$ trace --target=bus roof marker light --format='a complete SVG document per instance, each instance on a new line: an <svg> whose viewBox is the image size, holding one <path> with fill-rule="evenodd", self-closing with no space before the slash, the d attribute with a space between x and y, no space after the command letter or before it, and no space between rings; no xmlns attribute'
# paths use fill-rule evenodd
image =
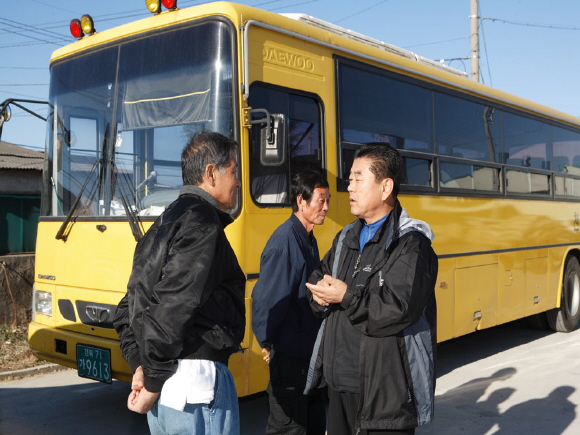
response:
<svg viewBox="0 0 580 435"><path fill-rule="evenodd" d="M95 33L94 22L91 16L87 14L86 14L81 17L81 26L83 33L89 35Z"/></svg>
<svg viewBox="0 0 580 435"><path fill-rule="evenodd" d="M151 13L160 13L161 11L161 4L160 0L145 0L146 5L148 9Z"/></svg>
<svg viewBox="0 0 580 435"><path fill-rule="evenodd" d="M72 19L69 26L71 35L76 38L79 39L83 37L84 35L82 28L81 21L78 19Z"/></svg>
<svg viewBox="0 0 580 435"><path fill-rule="evenodd" d="M177 7L177 0L162 0L162 3L165 8L169 10L178 8Z"/></svg>

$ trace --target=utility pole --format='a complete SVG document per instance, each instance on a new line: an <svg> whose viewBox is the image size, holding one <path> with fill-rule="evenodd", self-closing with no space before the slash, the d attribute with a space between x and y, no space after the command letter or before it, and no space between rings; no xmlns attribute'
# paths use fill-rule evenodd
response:
<svg viewBox="0 0 580 435"><path fill-rule="evenodd" d="M471 23L471 35L470 39L471 45L471 71L470 78L474 81L479 82L479 50L478 15L478 0L470 0L471 6L470 25Z"/></svg>

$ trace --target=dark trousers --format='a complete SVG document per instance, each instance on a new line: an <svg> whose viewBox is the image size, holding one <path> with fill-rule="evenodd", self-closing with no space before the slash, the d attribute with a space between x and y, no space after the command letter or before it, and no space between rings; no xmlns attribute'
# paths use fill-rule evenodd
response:
<svg viewBox="0 0 580 435"><path fill-rule="evenodd" d="M326 390L319 390L309 395L303 394L307 378L309 361L295 358L278 352L270 359L270 380L267 390L269 397L270 412L265 435L283 434L292 435L324 435L326 426Z"/></svg>
<svg viewBox="0 0 580 435"><path fill-rule="evenodd" d="M356 393L338 392L328 387L329 402L328 413L328 426L327 431L328 435L355 435L357 432L357 416L359 407L360 395ZM403 430L361 430L358 434L379 435L415 435L415 429L407 429Z"/></svg>

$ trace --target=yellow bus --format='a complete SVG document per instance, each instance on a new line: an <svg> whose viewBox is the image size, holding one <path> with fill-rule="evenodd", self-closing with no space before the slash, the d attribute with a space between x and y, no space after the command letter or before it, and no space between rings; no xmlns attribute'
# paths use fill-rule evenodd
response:
<svg viewBox="0 0 580 435"><path fill-rule="evenodd" d="M269 374L251 330L251 290L259 275L259 256L270 234L290 215L289 178L301 169L314 168L326 172L333 200L325 224L315 230L322 253L328 249L334 235L352 219L346 188L354 152L364 142L386 142L397 148L405 158L406 180L399 199L412 217L430 222L436 236L434 246L441 264L436 290L438 305L438 341L442 341L527 316L538 326L567 332L576 329L580 315L580 120L466 79L466 75L401 49L305 15L285 15L219 1L183 9L165 9L144 19L99 33L93 31L90 16L72 24L80 40L54 52L51 61L50 104L41 216L38 229L32 323L29 328L29 345L41 358L78 369L79 375L101 381L130 380L129 368L122 358L112 321L117 304L126 290L135 243L176 195L181 184L180 152L191 134L205 129L220 132L240 142L241 193L227 235L247 276L247 328L241 351L229 361L240 397L264 390Z"/></svg>

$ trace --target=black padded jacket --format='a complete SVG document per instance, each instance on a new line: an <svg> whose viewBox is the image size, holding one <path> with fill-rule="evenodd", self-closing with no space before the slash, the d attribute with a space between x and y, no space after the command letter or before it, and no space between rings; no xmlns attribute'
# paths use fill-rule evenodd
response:
<svg viewBox="0 0 580 435"><path fill-rule="evenodd" d="M434 405L436 347L436 306L434 290L439 261L431 246L432 231L424 222L409 218L398 202L386 221L360 254L359 239L362 223L359 219L341 231L336 237L331 248L308 281L316 284L326 273L347 282L348 288L341 303L323 307L317 304L307 292L313 311L325 319L313 351L306 392L326 382L335 391L360 393L360 401L357 418L357 428L367 430L403 430L429 423L433 417Z"/></svg>
<svg viewBox="0 0 580 435"><path fill-rule="evenodd" d="M160 392L164 383L177 370L177 359L205 359L227 364L230 354L240 349L245 329L245 276L223 230L232 220L230 216L219 209L213 197L202 189L194 186L183 186L179 196L156 221L137 245L127 292L118 305L114 321L123 355L133 370L142 365L145 377L145 388L152 392Z"/></svg>

